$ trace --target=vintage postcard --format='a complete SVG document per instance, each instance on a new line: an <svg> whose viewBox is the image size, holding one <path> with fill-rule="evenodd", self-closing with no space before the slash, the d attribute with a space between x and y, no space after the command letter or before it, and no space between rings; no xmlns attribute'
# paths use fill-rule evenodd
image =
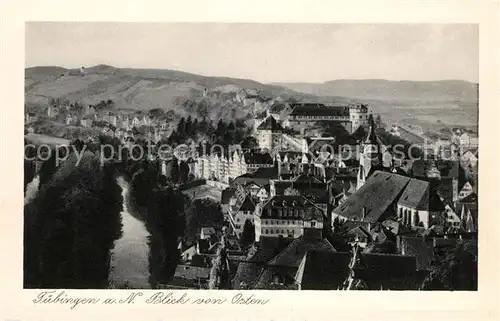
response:
<svg viewBox="0 0 500 321"><path fill-rule="evenodd" d="M24 139L23 160L14 159L21 170L5 179L1 197L10 183L23 181L23 200L3 210L4 216L17 217L16 255L19 259L16 301L6 316L11 319L60 320L55 316L83 318L118 311L132 319L131 310L139 320L169 314L192 320L191 311L212 311L229 319L286 317L279 310L297 311L291 316L305 320L328 316L333 307L341 318L368 316L366 311L355 311L358 302L378 311L374 318L416 309L421 305L441 319L493 318L495 310L479 297L490 288L490 301L498 295L478 272L485 266L498 267L496 257L485 252L489 241L498 239L492 218L497 210L484 200L495 187L484 188L497 172L482 160L492 158L484 138L496 139L484 130L487 107L488 78L480 70L481 42L488 27L486 10L468 13L450 5L450 20L422 21L285 21L146 21L102 19L27 19L23 21L24 65L14 72L24 76L24 95L2 112L6 121L13 110L23 110L23 119L10 123ZM454 11L469 19L453 19ZM10 130L2 126L2 137Z"/></svg>

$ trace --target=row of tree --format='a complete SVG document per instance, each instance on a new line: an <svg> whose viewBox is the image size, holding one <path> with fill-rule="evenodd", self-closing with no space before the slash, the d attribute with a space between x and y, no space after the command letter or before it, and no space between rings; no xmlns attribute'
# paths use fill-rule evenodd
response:
<svg viewBox="0 0 500 321"><path fill-rule="evenodd" d="M197 141L199 137L207 139L214 144L219 144L225 146L239 144L245 141L247 137L251 136L251 130L242 119L238 119L235 121L225 121L220 118L215 127L212 122L205 117L200 121L195 117L194 121L190 115L187 119L183 117L179 121L176 128L167 139L168 143L184 143L189 139Z"/></svg>
<svg viewBox="0 0 500 321"><path fill-rule="evenodd" d="M108 281L110 255L113 243L121 234L120 212L122 208L121 190L114 179L116 170L113 164L101 166L98 158L94 153L86 151L77 167L77 158L75 154L71 154L66 162L56 169L52 158L44 163L40 172L40 186L36 197L24 208L24 288L106 288Z"/></svg>

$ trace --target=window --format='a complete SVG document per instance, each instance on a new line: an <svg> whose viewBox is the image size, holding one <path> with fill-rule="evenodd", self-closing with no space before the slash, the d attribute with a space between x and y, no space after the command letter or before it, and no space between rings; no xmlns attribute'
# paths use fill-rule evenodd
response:
<svg viewBox="0 0 500 321"><path fill-rule="evenodd" d="M311 224L312 227L315 227L316 226L316 222L314 221L312 221Z"/></svg>

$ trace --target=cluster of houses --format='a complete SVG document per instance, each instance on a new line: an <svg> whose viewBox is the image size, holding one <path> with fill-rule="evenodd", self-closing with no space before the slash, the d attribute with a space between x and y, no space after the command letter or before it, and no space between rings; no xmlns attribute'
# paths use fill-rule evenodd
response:
<svg viewBox="0 0 500 321"><path fill-rule="evenodd" d="M371 121L364 137L358 142L360 153L355 159L346 160L333 153L324 157L316 157L299 149L274 149L268 166L249 168L243 155L236 153L227 162L234 167L230 175L242 174L231 179L229 187L222 192L221 204L229 229L232 251L227 261L231 269L232 289L293 289L297 290L320 289L418 289L443 252L461 244L477 259L478 206L477 160L465 154L450 160L435 158L413 160L405 159L396 162L386 157L388 152L376 135L375 124ZM204 270L191 279L181 278L185 288L197 288L195 278L208 280L210 260L183 261L182 267L193 266ZM245 232L250 221L255 237L253 247L249 250L236 245ZM282 124L270 114L257 128L257 132L264 129L276 134ZM193 256L202 257L213 255L214 251L205 251L198 249ZM181 271L175 275L178 282Z"/></svg>
<svg viewBox="0 0 500 321"><path fill-rule="evenodd" d="M395 159L376 133L376 126L365 105L331 106L309 103L290 103L263 98L241 90L236 97L243 104L253 104L264 110L255 117L254 133L261 152L232 151L228 153L199 154L192 156L191 172L196 178L223 182L228 188L222 191L220 202L228 230L221 232L210 226L203 227L195 244L186 248L179 244L182 255L173 279L166 288L208 288L211 262L222 245L227 249L227 263L231 270L232 289L351 289L356 288L375 289L417 289L432 268L432 262L439 261L439 254L461 243L477 259L478 209L477 142L465 133L456 133L448 145L443 142L443 148L451 149L453 157L445 159L436 155L422 159ZM124 143L135 140L134 128L147 128L146 138L157 141L166 135L167 124L148 116L125 115L86 106L81 118L67 112L66 124L100 128L103 132L121 138ZM352 143L356 153L340 149L324 152L319 150L320 145L334 143L336 138L328 137L305 138L304 131L314 126L319 121L337 122L353 134L363 128L364 135ZM240 241L250 225L254 244L246 249ZM48 118L55 117L50 105L47 111ZM467 147L459 150L449 147L456 145ZM26 114L27 122L33 121L32 115ZM347 151L351 158L343 157Z"/></svg>
<svg viewBox="0 0 500 321"><path fill-rule="evenodd" d="M25 116L25 124L29 125L42 117L54 120L55 119L63 120L66 125L71 126L79 126L85 128L93 128L106 135L114 136L122 140L122 142L132 142L140 137L156 142L168 134L168 126L167 122L150 116L136 113L132 114L114 110L110 110L110 108L101 108L97 105L78 106L78 105L68 104L62 107L49 105L45 107L43 116L32 112L27 112ZM137 131L142 128L142 132Z"/></svg>

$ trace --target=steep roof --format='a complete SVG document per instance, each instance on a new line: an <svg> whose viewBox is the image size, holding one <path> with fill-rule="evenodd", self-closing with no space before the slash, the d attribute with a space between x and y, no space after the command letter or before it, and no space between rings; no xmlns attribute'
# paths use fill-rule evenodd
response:
<svg viewBox="0 0 500 321"><path fill-rule="evenodd" d="M348 275L351 257L351 253L338 253L322 251L310 251L304 257L295 276L297 283L301 284L303 290L318 290L335 289L339 288ZM376 285L384 285L391 288L401 282L391 283L396 279L414 278L416 270L416 262L415 257L408 256L374 253L364 253L359 256L360 262L356 269L357 274L362 280L367 282L371 289L377 289Z"/></svg>
<svg viewBox="0 0 500 321"><path fill-rule="evenodd" d="M307 251L316 250L320 250L332 252L336 252L335 248L325 239L311 239L301 236L293 241L285 248L271 260L270 260L268 264L274 266L281 266L298 268L302 259L304 255Z"/></svg>
<svg viewBox="0 0 500 321"><path fill-rule="evenodd" d="M358 268L360 271L359 275L362 279L366 279L367 281L375 279L380 279L401 278L406 277L416 272L417 268L416 259L414 256L407 256L395 254L369 253L363 253L361 256L361 264Z"/></svg>
<svg viewBox="0 0 500 321"><path fill-rule="evenodd" d="M349 196L346 201L333 210L334 213L350 220L355 220L359 221L363 220L363 208L366 209L364 221L373 223L378 221L384 219L383 215L392 203L396 202L399 196L403 192L405 187L410 180L410 178L396 174L379 171L370 176L362 187L357 191Z"/></svg>
<svg viewBox="0 0 500 321"><path fill-rule="evenodd" d="M244 154L246 164L266 164L270 165L274 163L273 159L269 153L246 153L248 154Z"/></svg>
<svg viewBox="0 0 500 321"><path fill-rule="evenodd" d="M429 182L421 180L415 179L411 179L407 185L405 189L398 202L398 204L419 210L427 210L429 197Z"/></svg>
<svg viewBox="0 0 500 321"><path fill-rule="evenodd" d="M275 195L264 204L260 216L262 218L270 218L293 219L313 220L323 221L323 211L306 198L300 195ZM286 208L281 215L278 215L278 211L282 208Z"/></svg>
<svg viewBox="0 0 500 321"><path fill-rule="evenodd" d="M279 131L283 130L283 128L273 116L269 116L258 126L257 130L264 130Z"/></svg>
<svg viewBox="0 0 500 321"><path fill-rule="evenodd" d="M256 119L260 119L258 120L264 119L268 116L267 113L267 111L264 111L260 113L254 118Z"/></svg>
<svg viewBox="0 0 500 321"><path fill-rule="evenodd" d="M330 290L340 288L347 277L349 273L349 265L351 258L350 253L335 252L319 250L313 250L306 252L297 271L295 278L296 282L301 285L301 290Z"/></svg>
<svg viewBox="0 0 500 321"><path fill-rule="evenodd" d="M291 115L294 116L340 116L349 117L349 106L327 106L323 104L315 103L294 103L289 105L293 108Z"/></svg>
<svg viewBox="0 0 500 321"><path fill-rule="evenodd" d="M178 278L191 279L208 279L209 277L210 272L210 268L200 267L188 265L178 265L176 268L175 272L174 277Z"/></svg>
<svg viewBox="0 0 500 321"><path fill-rule="evenodd" d="M288 104L284 102L275 102L270 108L270 112L273 113L278 113L282 112L286 108Z"/></svg>
<svg viewBox="0 0 500 321"><path fill-rule="evenodd" d="M254 211L255 209L255 204L250 195L247 195L244 200L240 207L239 207L238 211Z"/></svg>
<svg viewBox="0 0 500 321"><path fill-rule="evenodd" d="M474 193L472 193L459 201L461 203L476 203L477 201L477 194L473 192Z"/></svg>

